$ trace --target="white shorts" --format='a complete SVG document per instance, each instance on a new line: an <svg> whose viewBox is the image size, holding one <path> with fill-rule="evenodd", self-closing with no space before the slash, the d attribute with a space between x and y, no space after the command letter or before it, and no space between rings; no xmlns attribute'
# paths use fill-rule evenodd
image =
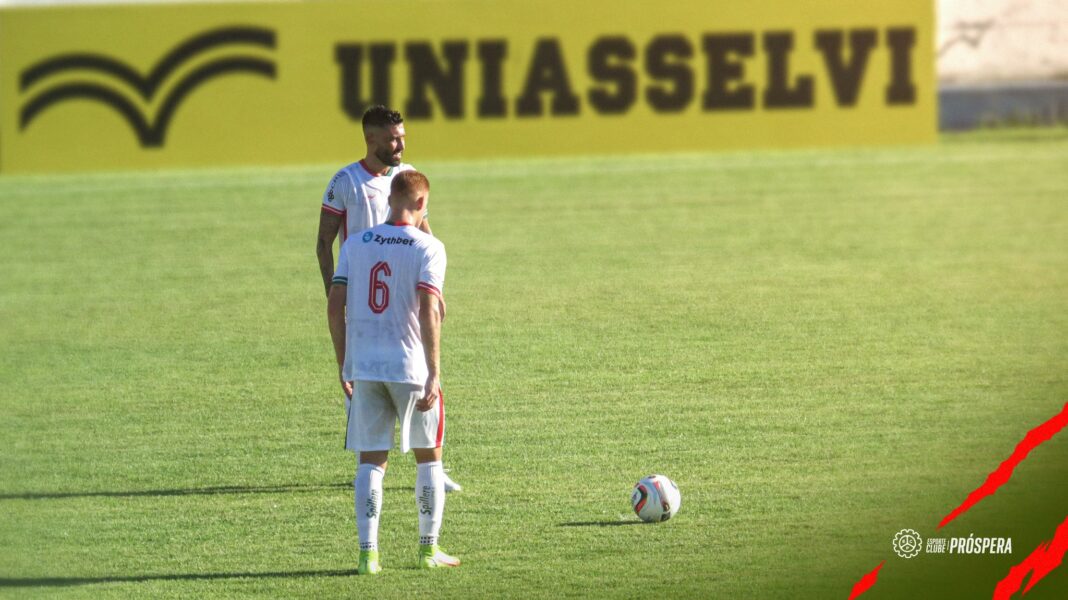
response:
<svg viewBox="0 0 1068 600"><path fill-rule="evenodd" d="M354 452L369 451L387 451L393 448L395 424L402 421L409 406L414 404L423 397L423 386L415 384L358 380L353 383L353 397L348 407L348 417L346 441L346 449ZM409 434L409 443L412 448L440 448L444 440L445 417L443 397L439 390L438 406L423 413L413 406Z"/></svg>

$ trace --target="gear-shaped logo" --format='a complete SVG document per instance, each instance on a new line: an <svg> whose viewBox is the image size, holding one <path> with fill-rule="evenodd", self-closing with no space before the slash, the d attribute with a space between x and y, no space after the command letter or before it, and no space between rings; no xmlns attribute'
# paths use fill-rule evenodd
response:
<svg viewBox="0 0 1068 600"><path fill-rule="evenodd" d="M894 536L893 543L893 548L896 554L903 558L909 559L918 555L922 546L922 539L917 531L910 529L903 529Z"/></svg>

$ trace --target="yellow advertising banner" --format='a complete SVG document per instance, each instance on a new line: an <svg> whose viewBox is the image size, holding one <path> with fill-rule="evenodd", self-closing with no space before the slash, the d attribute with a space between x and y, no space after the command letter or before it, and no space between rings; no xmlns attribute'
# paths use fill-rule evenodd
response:
<svg viewBox="0 0 1068 600"><path fill-rule="evenodd" d="M898 0L876 3L835 0L678 1L667 3L627 0L493 2L488 0L405 0L383 8L360 2L261 2L20 8L0 9L0 173L345 162L363 152L360 118L367 105L382 103L401 111L407 121L409 159L664 152L751 148L922 143L935 139L934 8L932 0Z"/></svg>

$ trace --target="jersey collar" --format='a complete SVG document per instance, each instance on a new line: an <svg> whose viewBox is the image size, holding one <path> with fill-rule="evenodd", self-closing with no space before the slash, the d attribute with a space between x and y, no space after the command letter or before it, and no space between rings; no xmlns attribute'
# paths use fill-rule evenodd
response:
<svg viewBox="0 0 1068 600"><path fill-rule="evenodd" d="M359 161L360 166L369 174L376 177L381 176L389 176L392 174L394 167L391 166L382 174L377 173L370 169L364 158Z"/></svg>

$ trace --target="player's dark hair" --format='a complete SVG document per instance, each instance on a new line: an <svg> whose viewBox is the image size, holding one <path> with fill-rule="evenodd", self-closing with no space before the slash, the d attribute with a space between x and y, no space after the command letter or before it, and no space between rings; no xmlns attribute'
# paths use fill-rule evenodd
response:
<svg viewBox="0 0 1068 600"><path fill-rule="evenodd" d="M407 170L399 173L393 177L391 184L391 196L398 196L417 195L421 191L429 192L430 188L429 182L426 176L421 172L414 170Z"/></svg>
<svg viewBox="0 0 1068 600"><path fill-rule="evenodd" d="M370 128L375 127L388 128L403 123L403 118L399 112L390 109L383 105L375 105L367 109L362 118L362 126L365 131Z"/></svg>

